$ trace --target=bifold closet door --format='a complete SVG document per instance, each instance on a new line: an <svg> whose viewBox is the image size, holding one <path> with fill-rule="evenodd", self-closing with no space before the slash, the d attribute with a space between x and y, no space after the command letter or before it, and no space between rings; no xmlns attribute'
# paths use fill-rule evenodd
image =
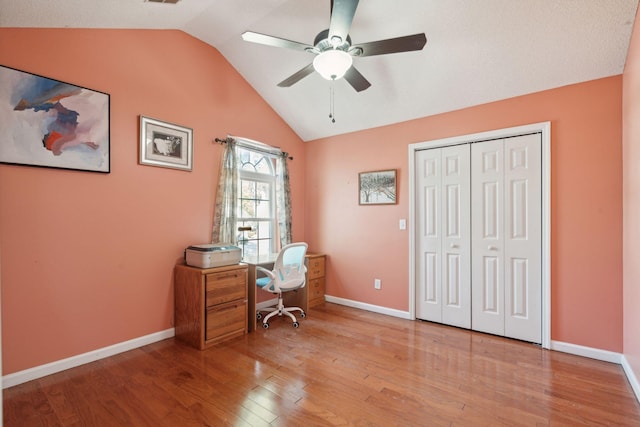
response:
<svg viewBox="0 0 640 427"><path fill-rule="evenodd" d="M507 139L471 144L471 178L472 278L472 329L537 343L541 343L541 134L531 134Z"/></svg>
<svg viewBox="0 0 640 427"><path fill-rule="evenodd" d="M416 200L418 224L416 237L418 252L417 261L416 318L466 328L471 328L471 313L470 208L470 150L469 145L454 146L424 150L416 153Z"/></svg>

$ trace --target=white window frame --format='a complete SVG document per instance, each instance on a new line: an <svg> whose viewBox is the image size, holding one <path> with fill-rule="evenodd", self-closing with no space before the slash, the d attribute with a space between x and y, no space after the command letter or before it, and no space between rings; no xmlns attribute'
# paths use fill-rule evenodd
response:
<svg viewBox="0 0 640 427"><path fill-rule="evenodd" d="M269 248L270 254L275 251L277 234L276 220L276 177L274 160L274 156L263 151L242 145L238 145L236 149L238 150L236 154L238 162L238 198L236 202L237 214L236 222L238 228L242 223L249 222L268 222L270 227ZM242 212L240 205L242 198L242 180L247 181L252 181L258 183L268 183L270 186L270 196L269 217L252 217L246 218L241 216ZM270 162L270 166L271 174L261 173L243 169L240 159L240 150L248 151L260 156ZM259 237L255 239L247 239L256 241L256 250L258 251L255 255L260 254L260 246L257 242L261 240ZM239 245L244 249L244 242L239 242ZM242 235L247 232L238 232Z"/></svg>

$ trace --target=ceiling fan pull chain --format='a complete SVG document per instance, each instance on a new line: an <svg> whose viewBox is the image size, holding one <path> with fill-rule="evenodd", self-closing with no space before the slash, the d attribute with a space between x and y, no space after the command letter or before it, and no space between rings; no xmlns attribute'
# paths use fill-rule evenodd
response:
<svg viewBox="0 0 640 427"><path fill-rule="evenodd" d="M329 117L331 120L333 116L332 105L332 88L330 84L329 91Z"/></svg>
<svg viewBox="0 0 640 427"><path fill-rule="evenodd" d="M330 103L330 109L329 118L331 119L332 123L335 123L335 111L334 102L335 98L334 89L334 83L333 79L330 83L329 93Z"/></svg>

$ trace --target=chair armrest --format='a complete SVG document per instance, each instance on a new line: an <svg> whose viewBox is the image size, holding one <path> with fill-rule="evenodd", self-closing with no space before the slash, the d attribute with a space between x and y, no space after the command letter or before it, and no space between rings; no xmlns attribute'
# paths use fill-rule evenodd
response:
<svg viewBox="0 0 640 427"><path fill-rule="evenodd" d="M260 266L256 266L256 273L259 272L264 274L270 278L270 279L275 280L275 276L273 272L270 270L268 270Z"/></svg>

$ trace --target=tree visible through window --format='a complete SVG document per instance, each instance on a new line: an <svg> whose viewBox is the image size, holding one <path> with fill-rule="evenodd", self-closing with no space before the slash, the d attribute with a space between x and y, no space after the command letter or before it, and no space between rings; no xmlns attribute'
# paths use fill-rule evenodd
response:
<svg viewBox="0 0 640 427"><path fill-rule="evenodd" d="M237 147L237 154L240 184L239 189L239 196L237 208L237 226L245 231L238 231L238 243L242 249L244 256L254 256L267 253L274 252L275 222L275 182L274 159L270 156L245 148Z"/></svg>

